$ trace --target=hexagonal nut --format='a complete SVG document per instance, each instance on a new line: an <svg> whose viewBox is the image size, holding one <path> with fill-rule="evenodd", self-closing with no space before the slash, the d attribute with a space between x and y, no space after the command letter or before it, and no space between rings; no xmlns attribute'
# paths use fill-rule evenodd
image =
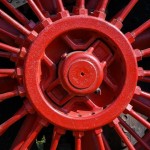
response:
<svg viewBox="0 0 150 150"><path fill-rule="evenodd" d="M18 92L20 96L20 97L24 97L25 95L25 91L24 87L20 86L18 86Z"/></svg>
<svg viewBox="0 0 150 150"><path fill-rule="evenodd" d="M53 22L52 21L50 18L47 18L47 19L41 22L41 26L44 28Z"/></svg>
<svg viewBox="0 0 150 150"><path fill-rule="evenodd" d="M114 127L114 126L119 124L119 122L120 122L118 118L115 119L111 122L113 123L108 124L111 126L109 127Z"/></svg>
<svg viewBox="0 0 150 150"><path fill-rule="evenodd" d="M127 113L131 111L133 107L132 105L128 104L128 106L127 106L125 111L123 112L126 113Z"/></svg>
<svg viewBox="0 0 150 150"><path fill-rule="evenodd" d="M106 18L106 13L102 11L94 11L94 15L93 13L94 16L99 18L104 19Z"/></svg>
<svg viewBox="0 0 150 150"><path fill-rule="evenodd" d="M95 134L99 135L100 134L104 131L101 129L97 129L96 131L95 129Z"/></svg>
<svg viewBox="0 0 150 150"><path fill-rule="evenodd" d="M74 7L74 8L73 12L77 15L87 15L88 14L88 10L84 8L82 8Z"/></svg>
<svg viewBox="0 0 150 150"><path fill-rule="evenodd" d="M84 132L79 132L75 131L77 132L73 132L73 134L76 138L80 138L84 136Z"/></svg>
<svg viewBox="0 0 150 150"><path fill-rule="evenodd" d="M31 29L32 29L37 25L31 20L30 20L28 25L26 26L29 27Z"/></svg>
<svg viewBox="0 0 150 150"><path fill-rule="evenodd" d="M30 42L34 41L35 39L38 35L38 33L37 32L33 30L34 31L30 31L32 32L28 35L27 40Z"/></svg>
<svg viewBox="0 0 150 150"><path fill-rule="evenodd" d="M135 94L138 95L142 94L141 93L141 89L138 85L135 90Z"/></svg>
<svg viewBox="0 0 150 150"><path fill-rule="evenodd" d="M110 22L118 28L121 29L123 25L121 21L117 19L114 19Z"/></svg>
<svg viewBox="0 0 150 150"><path fill-rule="evenodd" d="M133 43L135 40L134 35L131 33L129 32L128 31L125 35L130 43Z"/></svg>
<svg viewBox="0 0 150 150"><path fill-rule="evenodd" d="M26 56L27 52L25 48L23 47L22 47L19 54L19 57L22 59Z"/></svg>
<svg viewBox="0 0 150 150"><path fill-rule="evenodd" d="M66 131L64 129L57 127L54 128L55 132L56 132L61 135L65 134Z"/></svg>
<svg viewBox="0 0 150 150"><path fill-rule="evenodd" d="M139 67L138 70L138 74L139 78L142 78L144 75L144 71L142 67Z"/></svg>
<svg viewBox="0 0 150 150"><path fill-rule="evenodd" d="M16 68L16 73L17 77L22 77L23 73L23 69L21 68Z"/></svg>
<svg viewBox="0 0 150 150"><path fill-rule="evenodd" d="M141 50L137 49L134 50L135 54L135 55L138 61L142 60L142 54Z"/></svg>
<svg viewBox="0 0 150 150"><path fill-rule="evenodd" d="M60 18L69 17L69 13L66 9L65 11L59 12L57 13L57 17Z"/></svg>
<svg viewBox="0 0 150 150"><path fill-rule="evenodd" d="M33 114L35 112L33 108L30 103L26 100L24 101L24 105L28 113L29 112L31 114Z"/></svg>

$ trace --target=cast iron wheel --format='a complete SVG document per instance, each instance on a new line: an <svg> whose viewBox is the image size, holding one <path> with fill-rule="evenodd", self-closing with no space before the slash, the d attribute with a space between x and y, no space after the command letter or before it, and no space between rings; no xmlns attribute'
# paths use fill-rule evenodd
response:
<svg viewBox="0 0 150 150"><path fill-rule="evenodd" d="M66 8L61 0L49 1L50 7L47 0L27 0L26 9L30 9L31 16L28 19L26 15L22 10L15 9L7 0L0 0L1 5L0 14L0 56L2 61L12 61L12 65L7 66L0 69L0 101L1 105L15 96L18 100L23 102L18 111L0 125L0 137L14 124L23 118L23 122L10 149L19 150L32 149L32 145L43 128L53 125L53 135L50 144L49 150L56 150L61 137L69 130L74 137L75 145L75 150L108 150L112 149L109 139L104 132L109 128L115 130L128 149L135 150L150 150L150 125L149 121L150 115L150 93L146 90L142 83L150 84L150 70L141 66L146 59L149 63L150 52L149 43L150 36L149 32L150 24L150 19L132 31L125 34L121 31L125 19L138 1L139 0L131 0L113 17L110 20L106 19L106 9L110 0L90 0L85 2L84 0L77 0L75 6L73 1L66 1L71 4ZM137 120L145 131L141 136L137 133L124 117L128 115ZM127 131L136 141L134 143L128 139ZM31 20L32 16L35 19Z"/></svg>

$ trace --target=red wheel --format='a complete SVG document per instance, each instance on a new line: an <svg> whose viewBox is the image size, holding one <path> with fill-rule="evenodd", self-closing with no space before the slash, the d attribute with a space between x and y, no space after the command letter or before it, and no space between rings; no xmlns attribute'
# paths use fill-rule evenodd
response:
<svg viewBox="0 0 150 150"><path fill-rule="evenodd" d="M27 19L25 13L21 10L15 9L10 3L5 0L1 0L2 8L0 11L0 50L0 56L3 61L9 60L13 62L13 67L0 69L0 100L1 104L5 103L7 99L20 96L23 102L20 109L11 117L0 125L0 134L1 136L15 123L21 119L25 118L19 131L11 147L14 150L21 150L30 149L33 143L42 129L50 125L54 126L52 139L49 142L51 150L56 150L61 137L66 134L66 131L71 131L75 141L75 150L95 150L99 149L104 150L110 150L112 147L105 133L107 125L112 130L116 131L122 141L126 144L127 148L132 150L136 149L138 150L143 149L150 150L150 125L149 121L150 113L150 91L145 90L146 84L142 86L144 82L148 84L150 81L150 70L142 68L142 63L145 59L149 60L150 54L149 42L145 41L149 38L150 19L132 31L125 34L121 31L124 20L137 2L137 0L130 0L129 3L110 20L106 19L106 9L110 0L94 1L90 0L86 2L83 0L77 0L75 6L71 5L66 10L61 0L51 1L49 3L45 0L41 1L37 0L29 0L25 7L30 10L32 20ZM141 137L124 118L125 114L138 121L145 132ZM124 131L128 132L137 142L131 142L128 138ZM37 17L39 21L35 19Z"/></svg>

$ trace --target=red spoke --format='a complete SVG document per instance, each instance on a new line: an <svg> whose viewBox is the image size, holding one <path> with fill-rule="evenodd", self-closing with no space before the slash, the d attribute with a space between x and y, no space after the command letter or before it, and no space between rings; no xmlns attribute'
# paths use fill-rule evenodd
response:
<svg viewBox="0 0 150 150"><path fill-rule="evenodd" d="M0 49L2 49L12 53L19 53L20 51L20 49L12 46L10 46L6 44L0 42Z"/></svg>
<svg viewBox="0 0 150 150"><path fill-rule="evenodd" d="M5 100L19 95L19 94L18 90L16 90L2 94L0 94L0 102L3 102Z"/></svg>
<svg viewBox="0 0 150 150"><path fill-rule="evenodd" d="M41 0L35 0L35 2L39 9L43 12L45 11L45 10L42 5L40 1Z"/></svg>
<svg viewBox="0 0 150 150"><path fill-rule="evenodd" d="M132 136L140 143L141 143L142 146L147 150L149 150L149 147L142 139L129 125L124 121L120 118L119 119L120 123Z"/></svg>
<svg viewBox="0 0 150 150"><path fill-rule="evenodd" d="M62 12L65 11L65 10L62 0L56 0L57 8L58 12Z"/></svg>
<svg viewBox="0 0 150 150"><path fill-rule="evenodd" d="M100 130L95 130L96 137L98 142L99 149L101 150L105 150L104 141L103 140L102 133L102 129L98 129Z"/></svg>
<svg viewBox="0 0 150 150"><path fill-rule="evenodd" d="M150 70L145 70L141 67L138 68L138 73L139 79L145 77L150 76Z"/></svg>
<svg viewBox="0 0 150 150"><path fill-rule="evenodd" d="M82 145L81 147L82 143L81 145L81 139L84 134L83 132L74 132L73 134L75 137L75 150L82 150Z"/></svg>
<svg viewBox="0 0 150 150"><path fill-rule="evenodd" d="M108 4L109 0L103 0L99 1L99 2L96 9L97 11L101 11L105 12L106 8Z"/></svg>
<svg viewBox="0 0 150 150"><path fill-rule="evenodd" d="M6 0L1 0L2 3L10 10L21 23L25 25L29 24L30 21L21 13L15 8Z"/></svg>
<svg viewBox="0 0 150 150"><path fill-rule="evenodd" d="M149 129L150 129L150 123L143 118L133 110L131 105L128 105L125 111L125 113L127 113L133 117L141 123L146 127Z"/></svg>
<svg viewBox="0 0 150 150"><path fill-rule="evenodd" d="M141 113L142 114L148 117L150 117L150 107L149 106L134 98L133 100L132 98L131 104L133 105L134 109Z"/></svg>
<svg viewBox="0 0 150 150"><path fill-rule="evenodd" d="M27 116L20 129L12 145L10 149L13 150L11 149L16 150L20 150L21 147L27 138L27 137L29 134L32 128L34 123L35 123L36 119L36 116L34 115L27 115Z"/></svg>
<svg viewBox="0 0 150 150"><path fill-rule="evenodd" d="M138 80L140 81L150 83L150 78L148 77L144 77L140 79Z"/></svg>
<svg viewBox="0 0 150 150"><path fill-rule="evenodd" d="M60 103L60 105L62 105L68 101L75 96L73 95L68 94L68 95L63 98Z"/></svg>
<svg viewBox="0 0 150 150"><path fill-rule="evenodd" d="M76 7L81 8L85 8L85 0L77 0L76 3Z"/></svg>
<svg viewBox="0 0 150 150"><path fill-rule="evenodd" d="M34 124L33 125L33 126L27 137L25 141L21 147L20 150L24 150L29 148L33 143L33 142L36 138L37 136L44 126L47 126L47 122L44 121L39 118L37 118Z"/></svg>
<svg viewBox="0 0 150 150"><path fill-rule="evenodd" d="M85 101L88 106L89 106L94 110L99 110L100 108L96 105L93 103L91 99L88 98L90 97L86 97L86 101Z"/></svg>
<svg viewBox="0 0 150 150"><path fill-rule="evenodd" d="M130 0L129 4L124 8L126 9L124 9L120 12L119 13L117 16L118 17L114 19L113 18L112 23L118 27L120 30L122 27L122 23L127 16L133 8L138 1L139 0Z"/></svg>
<svg viewBox="0 0 150 150"><path fill-rule="evenodd" d="M148 48L141 51L142 54L142 57L150 57L150 48Z"/></svg>
<svg viewBox="0 0 150 150"><path fill-rule="evenodd" d="M150 131L148 131L144 136L142 139L144 140L142 141L145 141L148 145L149 143ZM135 146L136 149L138 150L139 149L143 149L143 145L142 147L140 143L136 143Z"/></svg>
<svg viewBox="0 0 150 150"><path fill-rule="evenodd" d="M44 56L44 60L46 63L50 68L55 66L55 64L49 59L51 58L48 58L45 54Z"/></svg>
<svg viewBox="0 0 150 150"><path fill-rule="evenodd" d="M128 139L126 135L122 130L119 124L119 120L117 119L115 119L112 124L112 125L118 134L122 139L130 150L135 150L135 149L129 139Z"/></svg>
<svg viewBox="0 0 150 150"><path fill-rule="evenodd" d="M46 91L48 92L52 90L53 88L60 84L60 83L59 79L56 79L55 81L50 84Z"/></svg>
<svg viewBox="0 0 150 150"><path fill-rule="evenodd" d="M16 35L9 32L1 28L0 29L0 33L1 33L13 39L17 39L17 36Z"/></svg>
<svg viewBox="0 0 150 150"><path fill-rule="evenodd" d="M5 12L0 9L0 11L1 17L13 26L22 33L27 36L30 35L31 32L26 28L16 21L11 17L5 13Z"/></svg>
<svg viewBox="0 0 150 150"><path fill-rule="evenodd" d="M14 116L7 120L7 121L0 125L0 135L2 135L9 127L22 118L28 113L25 107L26 106L22 106L18 111L18 112L14 114Z"/></svg>
<svg viewBox="0 0 150 150"><path fill-rule="evenodd" d="M47 20L46 19L46 18L38 7L33 0L28 0L28 3L36 15L39 19L41 21Z"/></svg>
<svg viewBox="0 0 150 150"><path fill-rule="evenodd" d="M134 42L136 37L142 33L144 31L150 27L150 20L147 21L143 24L131 32L129 32L125 34L128 39L130 42L131 43L133 43Z"/></svg>
<svg viewBox="0 0 150 150"><path fill-rule="evenodd" d="M2 76L9 77L10 75L10 78L13 74L14 76L15 70L16 69L0 69L0 77L4 77Z"/></svg>
<svg viewBox="0 0 150 150"><path fill-rule="evenodd" d="M109 0L102 0L100 1L99 1L97 6L94 12L94 15L98 17L105 18L106 18L106 13L105 13L107 5L108 5Z"/></svg>
<svg viewBox="0 0 150 150"><path fill-rule="evenodd" d="M53 133L53 138L51 144L50 150L56 150L60 139L63 134L65 134L65 130L55 127Z"/></svg>
<svg viewBox="0 0 150 150"><path fill-rule="evenodd" d="M150 100L150 93L149 93L142 91L140 87L138 85L135 91L135 95L137 95Z"/></svg>
<svg viewBox="0 0 150 150"><path fill-rule="evenodd" d="M11 53L7 52L1 52L0 50L0 57L9 58L11 57Z"/></svg>
<svg viewBox="0 0 150 150"><path fill-rule="evenodd" d="M111 150L110 146L109 146L108 142L103 134L102 133L103 142L104 140L105 149L107 150Z"/></svg>

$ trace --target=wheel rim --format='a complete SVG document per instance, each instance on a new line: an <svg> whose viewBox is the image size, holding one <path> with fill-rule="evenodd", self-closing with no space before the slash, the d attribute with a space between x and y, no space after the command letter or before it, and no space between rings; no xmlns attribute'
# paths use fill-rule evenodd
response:
<svg viewBox="0 0 150 150"><path fill-rule="evenodd" d="M98 145L98 149L109 149L108 143L104 137L102 128L106 125L113 127L129 149L135 149L133 144L129 140L123 131L122 127L126 129L137 141L147 149L149 149L147 142L144 138L140 138L124 120L118 116L122 113L129 114L150 130L150 123L133 110L134 108L142 113L149 119L149 107L146 107L143 99L147 102L150 98L150 94L141 90L140 86L137 85L138 81L149 82L150 70L144 70L138 63L142 58L150 56L150 52L149 48L143 50L133 49L132 44L137 36L150 27L150 22L149 20L135 30L124 35L120 30L122 27L122 23L137 1L129 2L122 12L118 14L109 22L105 20L106 15L105 10L109 1L98 2L97 7L92 14L88 14L88 10L85 7L84 1L78 0L71 14L64 8L62 1L56 1L57 9L57 15L50 17L49 13L44 11L40 2L36 1L28 0L28 4L36 15L40 22L36 24L34 22L27 19L17 10L12 8L8 2L2 0L2 3L15 15L19 22L16 21L2 10L0 10L2 18L2 26L0 32L9 37L8 40L1 38L4 43L0 42L0 56L11 59L15 64L16 69L0 69L0 77L4 80L11 77L16 82L13 88L15 90L0 94L0 101L2 102L7 99L16 96L24 97L24 104L14 116L0 125L0 136L14 123L27 115L29 116L24 126L25 129L32 126L28 120L36 121L32 129L28 129L27 136L19 136L26 141L19 145L19 141L17 137L11 149L24 149L29 148L43 127L53 124L55 126L50 149L55 150L60 139L61 135L65 134L66 130L71 130L75 138L75 149L79 150L86 146L81 145L82 139L87 131L91 131L95 135ZM20 32L19 36L7 31L4 26L3 19ZM14 39L19 48L11 44L9 38ZM140 149L137 145L136 149Z"/></svg>

